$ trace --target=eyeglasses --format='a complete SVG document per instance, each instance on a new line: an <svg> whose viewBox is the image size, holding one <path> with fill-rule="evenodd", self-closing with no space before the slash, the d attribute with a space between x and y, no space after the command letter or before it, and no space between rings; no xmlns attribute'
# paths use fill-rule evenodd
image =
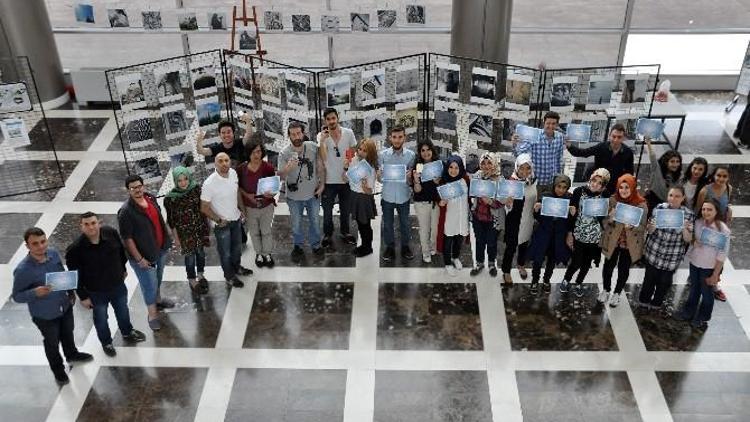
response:
<svg viewBox="0 0 750 422"><path fill-rule="evenodd" d="M336 153L336 157L341 157L340 152L338 148L339 147L334 147L335 153Z"/></svg>
<svg viewBox="0 0 750 422"><path fill-rule="evenodd" d="M128 190L133 191L139 190L143 188L143 187L142 183L141 185L133 186L128 187Z"/></svg>

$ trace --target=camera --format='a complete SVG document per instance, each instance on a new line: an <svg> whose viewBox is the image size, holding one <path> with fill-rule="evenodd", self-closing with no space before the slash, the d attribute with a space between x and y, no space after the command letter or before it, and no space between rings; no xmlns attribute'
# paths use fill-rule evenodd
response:
<svg viewBox="0 0 750 422"><path fill-rule="evenodd" d="M298 183L296 182L294 183L287 183L287 185L286 186L288 191L295 192L298 190Z"/></svg>

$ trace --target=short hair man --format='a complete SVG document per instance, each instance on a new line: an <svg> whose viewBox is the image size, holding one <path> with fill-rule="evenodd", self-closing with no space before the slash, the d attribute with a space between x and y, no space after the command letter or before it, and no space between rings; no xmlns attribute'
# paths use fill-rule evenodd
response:
<svg viewBox="0 0 750 422"><path fill-rule="evenodd" d="M341 237L347 244L356 245L355 237L350 234L349 213L350 190L349 185L344 179L343 175L356 147L357 143L353 130L340 126L336 109L328 108L323 113L324 125L317 137L320 153L326 168L325 179L325 188L322 193L323 223L323 236L322 246L327 247L332 245L333 225L333 207L338 197L340 216L339 220Z"/></svg>
<svg viewBox="0 0 750 422"><path fill-rule="evenodd" d="M118 222L120 234L127 250L130 264L134 271L138 280L148 312L148 325L154 331L158 331L161 327L158 313L159 309L174 307L172 302L160 297L160 286L162 281L166 255L171 245L169 230L162 216L160 207L154 195L146 192L142 177L135 175L131 175L126 178L125 183L129 196L118 211Z"/></svg>
<svg viewBox="0 0 750 422"><path fill-rule="evenodd" d="M78 285L77 292L82 305L86 308L93 309L93 319L98 338L105 354L111 357L116 355L108 322L108 307L111 303L123 339L130 342L140 342L145 340L145 335L132 327L128 306L128 292L125 283L127 272L125 265L127 261L125 249L118 233L113 227L102 226L97 215L91 211L80 215L80 226L81 234L67 249L65 257L69 270L78 270Z"/></svg>
<svg viewBox="0 0 750 422"><path fill-rule="evenodd" d="M394 212L398 212L399 218L401 249L401 256L409 261L415 257L409 246L411 227L409 221L411 190L410 183L411 179L410 175L415 163L416 155L413 151L405 148L406 133L404 127L396 126L391 131L389 139L392 146L379 152L379 169L383 169L386 165L406 165L407 173L406 180L397 182L387 181L382 183L382 194L381 205L383 216L382 234L386 247L382 257L386 262L395 259L395 239ZM379 170L379 175L383 170Z"/></svg>
<svg viewBox="0 0 750 422"><path fill-rule="evenodd" d="M219 122L218 127L220 142L211 144L207 148L202 145L206 134L201 129L196 136L196 148L199 153L213 161L219 153L225 153L230 157L231 165L233 168L246 160L245 144L249 142L253 132L253 122L250 114L246 113L239 119L245 123L245 132L242 141L235 139L235 127L232 122L225 120Z"/></svg>
<svg viewBox="0 0 750 422"><path fill-rule="evenodd" d="M511 140L513 147L513 152L516 157L524 153L529 153L532 158L534 172L538 180L537 189L539 194L552 189L552 183L555 175L562 173L563 153L565 146L563 133L556 130L558 126L560 118L559 114L553 111L550 111L545 114L543 121L543 130L537 139L522 141L518 135L514 133Z"/></svg>
<svg viewBox="0 0 750 422"><path fill-rule="evenodd" d="M291 143L281 151L277 171L280 177L285 180L287 202L289 209L292 226L294 247L291 254L293 262L298 263L302 261L304 254L302 247L304 243L303 225L302 221L304 213L307 212L309 235L309 242L314 253L319 256L324 254L321 242L319 223L320 196L325 186L326 171L316 143L308 140L304 133L304 126L297 122L291 122L288 127L288 134Z"/></svg>
<svg viewBox="0 0 750 422"><path fill-rule="evenodd" d="M624 144L626 137L626 130L624 125L620 123L615 123L610 130L608 142L601 142L589 148L581 148L567 141L567 148L571 155L578 157L586 157L595 156L594 164L590 171L599 168L605 168L609 170L610 174L610 180L606 187L608 193L612 194L616 192L617 179L624 174L629 173L634 175L634 154L631 148Z"/></svg>
<svg viewBox="0 0 750 422"><path fill-rule="evenodd" d="M201 212L213 222L214 232L219 256L226 283L233 287L241 288L245 285L237 276L253 275L253 271L241 265L242 231L240 220L238 175L231 165L230 157L225 153L219 153L215 159L215 170L203 183L201 194Z"/></svg>
<svg viewBox="0 0 750 422"><path fill-rule="evenodd" d="M45 353L50 367L57 382L62 385L69 382L59 350L61 344L66 359L69 363L90 361L94 358L88 353L79 352L74 342L74 318L72 307L75 301L74 291L53 291L46 284L46 273L65 271L58 252L49 246L45 232L36 226L26 230L23 237L29 252L14 270L12 297L14 301L27 304L33 321L42 334Z"/></svg>

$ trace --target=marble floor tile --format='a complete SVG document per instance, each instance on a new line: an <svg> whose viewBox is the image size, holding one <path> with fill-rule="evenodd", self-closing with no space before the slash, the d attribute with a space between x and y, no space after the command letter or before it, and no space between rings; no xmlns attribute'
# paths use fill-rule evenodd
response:
<svg viewBox="0 0 750 422"><path fill-rule="evenodd" d="M334 422L343 420L344 401L347 375L346 370L304 370L282 369L237 369L228 408L225 417L225 421L289 421Z"/></svg>
<svg viewBox="0 0 750 422"><path fill-rule="evenodd" d="M375 371L375 397L374 422L412 421L417 422L450 421L493 421L492 417L487 374L482 371Z"/></svg>
<svg viewBox="0 0 750 422"><path fill-rule="evenodd" d="M733 421L737 422L750 420L750 374L735 372L656 372L657 378L672 415L672 419L676 422L699 421L711 422L718 421Z"/></svg>
<svg viewBox="0 0 750 422"><path fill-rule="evenodd" d="M34 226L42 215L41 213L2 213L0 216L0 250L0 264L8 263L20 246L24 243L23 234L27 228Z"/></svg>
<svg viewBox="0 0 750 422"><path fill-rule="evenodd" d="M535 296L530 294L529 284L517 284L503 290L503 297L512 350L557 351L590 351L619 350L604 306L597 302L598 285L585 283L586 295L580 298L570 293L561 295L558 283L553 283L551 293L544 293L540 287L540 292Z"/></svg>
<svg viewBox="0 0 750 422"><path fill-rule="evenodd" d="M747 270L750 269L750 218L733 218L730 227L732 232L730 242L729 259L735 269Z"/></svg>
<svg viewBox="0 0 750 422"><path fill-rule="evenodd" d="M80 226L80 214L65 214L48 238L50 246L56 248L65 262L65 250L81 235ZM102 225L106 225L117 229L118 227L116 214L97 214ZM87 212L85 204L81 206L81 214Z"/></svg>
<svg viewBox="0 0 750 422"><path fill-rule="evenodd" d="M135 328L145 333L147 337L145 342L135 344L124 341L120 332L113 336L113 344L117 347L177 347L210 348L214 347L219 333L229 297L230 290L223 281L219 282L210 282L210 292L205 295L193 295L186 281L162 281L161 296L170 299L175 303L175 307L160 312L161 330L154 332L148 328L146 307L140 287L132 294L129 305L131 321Z"/></svg>
<svg viewBox="0 0 750 422"><path fill-rule="evenodd" d="M674 319L672 314L681 308L689 293L688 285L673 285L668 294L661 310L648 310L637 305L637 298L640 291L640 285L627 285L626 289L631 297L630 303L643 340L648 351L684 351L707 352L750 352L750 340L741 325L731 306L725 302L715 301L712 317L707 330L703 331L692 329L688 323Z"/></svg>
<svg viewBox="0 0 750 422"><path fill-rule="evenodd" d="M391 261L387 262L382 258L382 254L386 247L381 238L380 253L381 251L380 264L381 267L425 267L440 268L444 267L442 252L432 256L432 261L429 265L422 261L422 251L420 243L418 221L416 215L410 215L409 220L411 229L409 246L415 257L411 260L407 260L401 257L400 238L400 231L398 221L398 214L395 212L395 236L394 240L396 257ZM462 264L466 267L470 268L473 264L471 245L467 243L462 244L460 257ZM373 230L381 230L382 227L373 225Z"/></svg>
<svg viewBox="0 0 750 422"><path fill-rule="evenodd" d="M717 120L693 120L689 119L685 123L679 149L681 153L702 154L742 154L739 150L728 134L725 132L723 124ZM679 126L679 121L669 121L665 128L665 132L674 146Z"/></svg>
<svg viewBox="0 0 750 422"><path fill-rule="evenodd" d="M289 349L348 349L352 307L353 291L353 283L277 283L259 282L257 288L243 344L243 348Z"/></svg>
<svg viewBox="0 0 750 422"><path fill-rule="evenodd" d="M8 299L0 309L0 345L21 345L42 346L43 339L41 333L32 320L26 303L17 303ZM93 326L93 319L91 311L83 308L78 302L73 308L74 316L74 335L76 344L79 348L83 345Z"/></svg>
<svg viewBox="0 0 750 422"><path fill-rule="evenodd" d="M208 369L204 368L128 367L102 366L99 371L78 416L78 421L89 421L96 422L105 420L130 421L164 420L177 421L192 421L195 415L198 403L200 399Z"/></svg>
<svg viewBox="0 0 750 422"><path fill-rule="evenodd" d="M483 343L476 288L474 284L449 283L439 284L381 283L379 287L377 349L382 350L483 350Z"/></svg>
<svg viewBox="0 0 750 422"><path fill-rule="evenodd" d="M516 377L524 421L538 422L551 421L641 421L638 407L627 374L622 372L564 371L516 371Z"/></svg>
<svg viewBox="0 0 750 422"><path fill-rule="evenodd" d="M42 422L47 420L47 416L57 397L60 388L55 381L50 369L45 366L0 366L0 377L6 381L0 388L0 412L3 420L14 421Z"/></svg>
<svg viewBox="0 0 750 422"><path fill-rule="evenodd" d="M87 180L78 193L75 199L77 201L108 201L121 202L127 199L128 195L124 183L128 173L127 169L124 162L112 162L100 161L96 166Z"/></svg>
<svg viewBox="0 0 750 422"><path fill-rule="evenodd" d="M7 159L0 167L0 178L3 182L0 186L0 195L3 201L51 201L62 187L77 165L78 161L57 161L52 160L26 161Z"/></svg>
<svg viewBox="0 0 750 422"><path fill-rule="evenodd" d="M298 263L294 263L291 258L290 254L294 246L291 224L291 220L289 215L275 215L273 222L274 251L273 256L277 266L324 267L354 267L356 258L353 253L354 246L343 244L338 238L337 234L339 233L338 222L334 221L334 248L326 248L324 256L318 256L313 253L309 244L307 235L308 231L306 219L303 219L303 233L305 233L304 258ZM320 219L321 229L321 237L322 235L322 214ZM357 228L353 224L352 229Z"/></svg>
<svg viewBox="0 0 750 422"><path fill-rule="evenodd" d="M54 149L58 151L83 151L87 150L103 127L107 123L108 119L104 118L48 118L47 121L54 145ZM44 121L40 121L29 133L31 144L23 149L31 151L42 151L51 150L49 138L47 135L47 126L45 126Z"/></svg>

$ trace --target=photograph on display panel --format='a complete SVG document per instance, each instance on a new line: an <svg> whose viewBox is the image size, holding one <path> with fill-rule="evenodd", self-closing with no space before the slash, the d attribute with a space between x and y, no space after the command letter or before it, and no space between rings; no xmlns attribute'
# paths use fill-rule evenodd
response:
<svg viewBox="0 0 750 422"><path fill-rule="evenodd" d="M350 108L351 90L351 81L349 75L341 75L339 76L327 78L325 82L327 103L327 107L338 108L336 109L346 110Z"/></svg>
<svg viewBox="0 0 750 422"><path fill-rule="evenodd" d="M457 118L456 109L457 109L456 104L435 100L434 103L434 121L433 132L449 135L455 135L456 133Z"/></svg>
<svg viewBox="0 0 750 422"><path fill-rule="evenodd" d="M261 99L275 104L281 104L281 87L280 78L278 72L274 70L265 68L258 69L259 81L259 85L261 93Z"/></svg>
<svg viewBox="0 0 750 422"><path fill-rule="evenodd" d="M246 98L239 96L234 96L234 107L239 116L240 115L246 113L252 113L255 109L255 104L252 99Z"/></svg>
<svg viewBox="0 0 750 422"><path fill-rule="evenodd" d="M407 24L422 25L426 23L425 7L422 5L406 5L406 20Z"/></svg>
<svg viewBox="0 0 750 422"><path fill-rule="evenodd" d="M157 93L160 103L165 103L182 100L184 96L182 92L181 71L182 68L177 66L173 66L169 67L158 67L154 69L154 77L156 85Z"/></svg>
<svg viewBox="0 0 750 422"><path fill-rule="evenodd" d="M127 142L126 148L130 150L135 150L154 145L155 144L151 120L147 112L143 111L135 111L137 112L126 113L123 117L124 124L122 131L123 141Z"/></svg>
<svg viewBox="0 0 750 422"><path fill-rule="evenodd" d="M495 104L495 94L496 90L495 86L497 77L497 71L489 69L474 67L472 71L472 84L470 101L475 103L484 104Z"/></svg>
<svg viewBox="0 0 750 422"><path fill-rule="evenodd" d="M452 99L456 99L459 97L460 75L460 66L461 65L443 62L438 62L436 65L436 80L435 95L446 98Z"/></svg>
<svg viewBox="0 0 750 422"><path fill-rule="evenodd" d="M366 13L350 13L351 27L351 32L369 32L369 27L370 15Z"/></svg>
<svg viewBox="0 0 750 422"><path fill-rule="evenodd" d="M221 119L221 107L217 96L207 98L199 99L195 100L196 108L196 115L199 125L204 130L215 129Z"/></svg>
<svg viewBox="0 0 750 422"><path fill-rule="evenodd" d="M378 24L378 29L383 30L394 28L397 26L397 10L377 10Z"/></svg>
<svg viewBox="0 0 750 422"><path fill-rule="evenodd" d="M648 90L648 82L650 75L646 74L638 74L634 75L623 75L623 83L622 90L621 105L642 104L646 101L646 94Z"/></svg>
<svg viewBox="0 0 750 422"><path fill-rule="evenodd" d="M193 150L194 148L192 144L184 144L179 146L169 148L168 153L170 160L170 164L171 168L182 166L188 168L192 168L196 162Z"/></svg>
<svg viewBox="0 0 750 422"><path fill-rule="evenodd" d="M306 76L289 73L285 73L285 85L286 91L287 107L300 110L309 110L307 93L308 79Z"/></svg>
<svg viewBox="0 0 750 422"><path fill-rule="evenodd" d="M208 25L210 30L226 30L228 26L227 25L227 14L223 12L208 12Z"/></svg>
<svg viewBox="0 0 750 422"><path fill-rule="evenodd" d="M142 11L142 18L143 28L146 30L159 30L163 28L161 15L161 11Z"/></svg>
<svg viewBox="0 0 750 422"><path fill-rule="evenodd" d="M586 106L586 110L606 110L610 105L613 89L614 91L614 74L609 74L607 75L593 75L589 78L587 99Z"/></svg>
<svg viewBox="0 0 750 422"><path fill-rule="evenodd" d="M193 87L194 95L199 96L209 94L214 94L217 92L216 75L214 66L212 62L204 62L202 63L198 62L196 63L191 63L190 68L191 76Z"/></svg>
<svg viewBox="0 0 750 422"><path fill-rule="evenodd" d="M253 97L252 88L252 71L249 63L246 63L238 59L239 60L230 60L229 65L233 89L236 94L240 94L249 97Z"/></svg>
<svg viewBox="0 0 750 422"><path fill-rule="evenodd" d="M368 106L382 103L386 100L385 83L385 68L380 68L367 71L363 71L361 77L362 106Z"/></svg>
<svg viewBox="0 0 750 422"><path fill-rule="evenodd" d="M419 95L419 91L421 84L421 77L422 75L419 70L419 63L409 63L396 67L396 93L395 97L397 101L404 101L416 99Z"/></svg>
<svg viewBox="0 0 750 422"><path fill-rule="evenodd" d="M351 116L345 113L341 113L340 115L339 124L341 127L353 130L353 132L355 128L354 125L355 121L354 120Z"/></svg>
<svg viewBox="0 0 750 422"><path fill-rule="evenodd" d="M419 117L418 102L414 101L413 102L401 103L396 104L395 122L396 126L403 126L407 134L417 133Z"/></svg>
<svg viewBox="0 0 750 422"><path fill-rule="evenodd" d="M329 33L334 32L338 32L339 26L339 17L331 15L321 15L321 32Z"/></svg>
<svg viewBox="0 0 750 422"><path fill-rule="evenodd" d="M147 105L145 99L142 84L142 77L141 73L132 73L115 77L115 83L120 100L121 106L123 111L131 110L144 107Z"/></svg>
<svg viewBox="0 0 750 422"><path fill-rule="evenodd" d="M108 18L111 28L117 28L130 27L128 16L125 9L108 9Z"/></svg>
<svg viewBox="0 0 750 422"><path fill-rule="evenodd" d="M266 135L267 136L274 139L283 139L283 122L281 109L277 108L278 107L265 106L262 111L263 121L263 130Z"/></svg>
<svg viewBox="0 0 750 422"><path fill-rule="evenodd" d="M76 4L74 11L77 24L78 23L90 24L94 24L95 22L93 5L87 4Z"/></svg>
<svg viewBox="0 0 750 422"><path fill-rule="evenodd" d="M578 79L576 76L557 76L552 78L552 84L550 94L550 110L559 112L572 111L574 107L574 92Z"/></svg>
<svg viewBox="0 0 750 422"><path fill-rule="evenodd" d="M468 117L468 138L474 140L487 143L492 142L493 130L493 116L491 110L486 110L475 107L471 107Z"/></svg>
<svg viewBox="0 0 750 422"><path fill-rule="evenodd" d="M296 14L292 16L292 26L294 32L311 32L311 22L310 15Z"/></svg>
<svg viewBox="0 0 750 422"><path fill-rule="evenodd" d="M277 11L264 11L264 17L265 29L268 31L280 31L284 29L282 17L282 13Z"/></svg>
<svg viewBox="0 0 750 422"><path fill-rule="evenodd" d="M16 82L18 83L0 84L0 113L20 112L33 110L33 106L29 97L26 84L22 82Z"/></svg>
<svg viewBox="0 0 750 422"><path fill-rule="evenodd" d="M161 112L166 136L168 140L179 138L186 135L188 128L187 118L184 104L180 103L161 108Z"/></svg>
<svg viewBox="0 0 750 422"><path fill-rule="evenodd" d="M183 31L194 31L199 29L197 21L196 14L194 13L181 13L177 15L179 28Z"/></svg>
<svg viewBox="0 0 750 422"><path fill-rule="evenodd" d="M533 76L516 73L509 73L506 80L506 93L504 107L507 109L523 111L529 111L529 107L532 89Z"/></svg>
<svg viewBox="0 0 750 422"><path fill-rule="evenodd" d="M382 108L366 112L365 113L363 123L364 128L363 133L364 137L373 139L381 142L384 141L387 133L387 127L388 113L386 109Z"/></svg>
<svg viewBox="0 0 750 422"><path fill-rule="evenodd" d="M133 167L133 172L137 175L141 176L144 184L151 184L160 182L162 178L161 172L158 160L156 156L148 156L150 157L141 158L134 162Z"/></svg>

